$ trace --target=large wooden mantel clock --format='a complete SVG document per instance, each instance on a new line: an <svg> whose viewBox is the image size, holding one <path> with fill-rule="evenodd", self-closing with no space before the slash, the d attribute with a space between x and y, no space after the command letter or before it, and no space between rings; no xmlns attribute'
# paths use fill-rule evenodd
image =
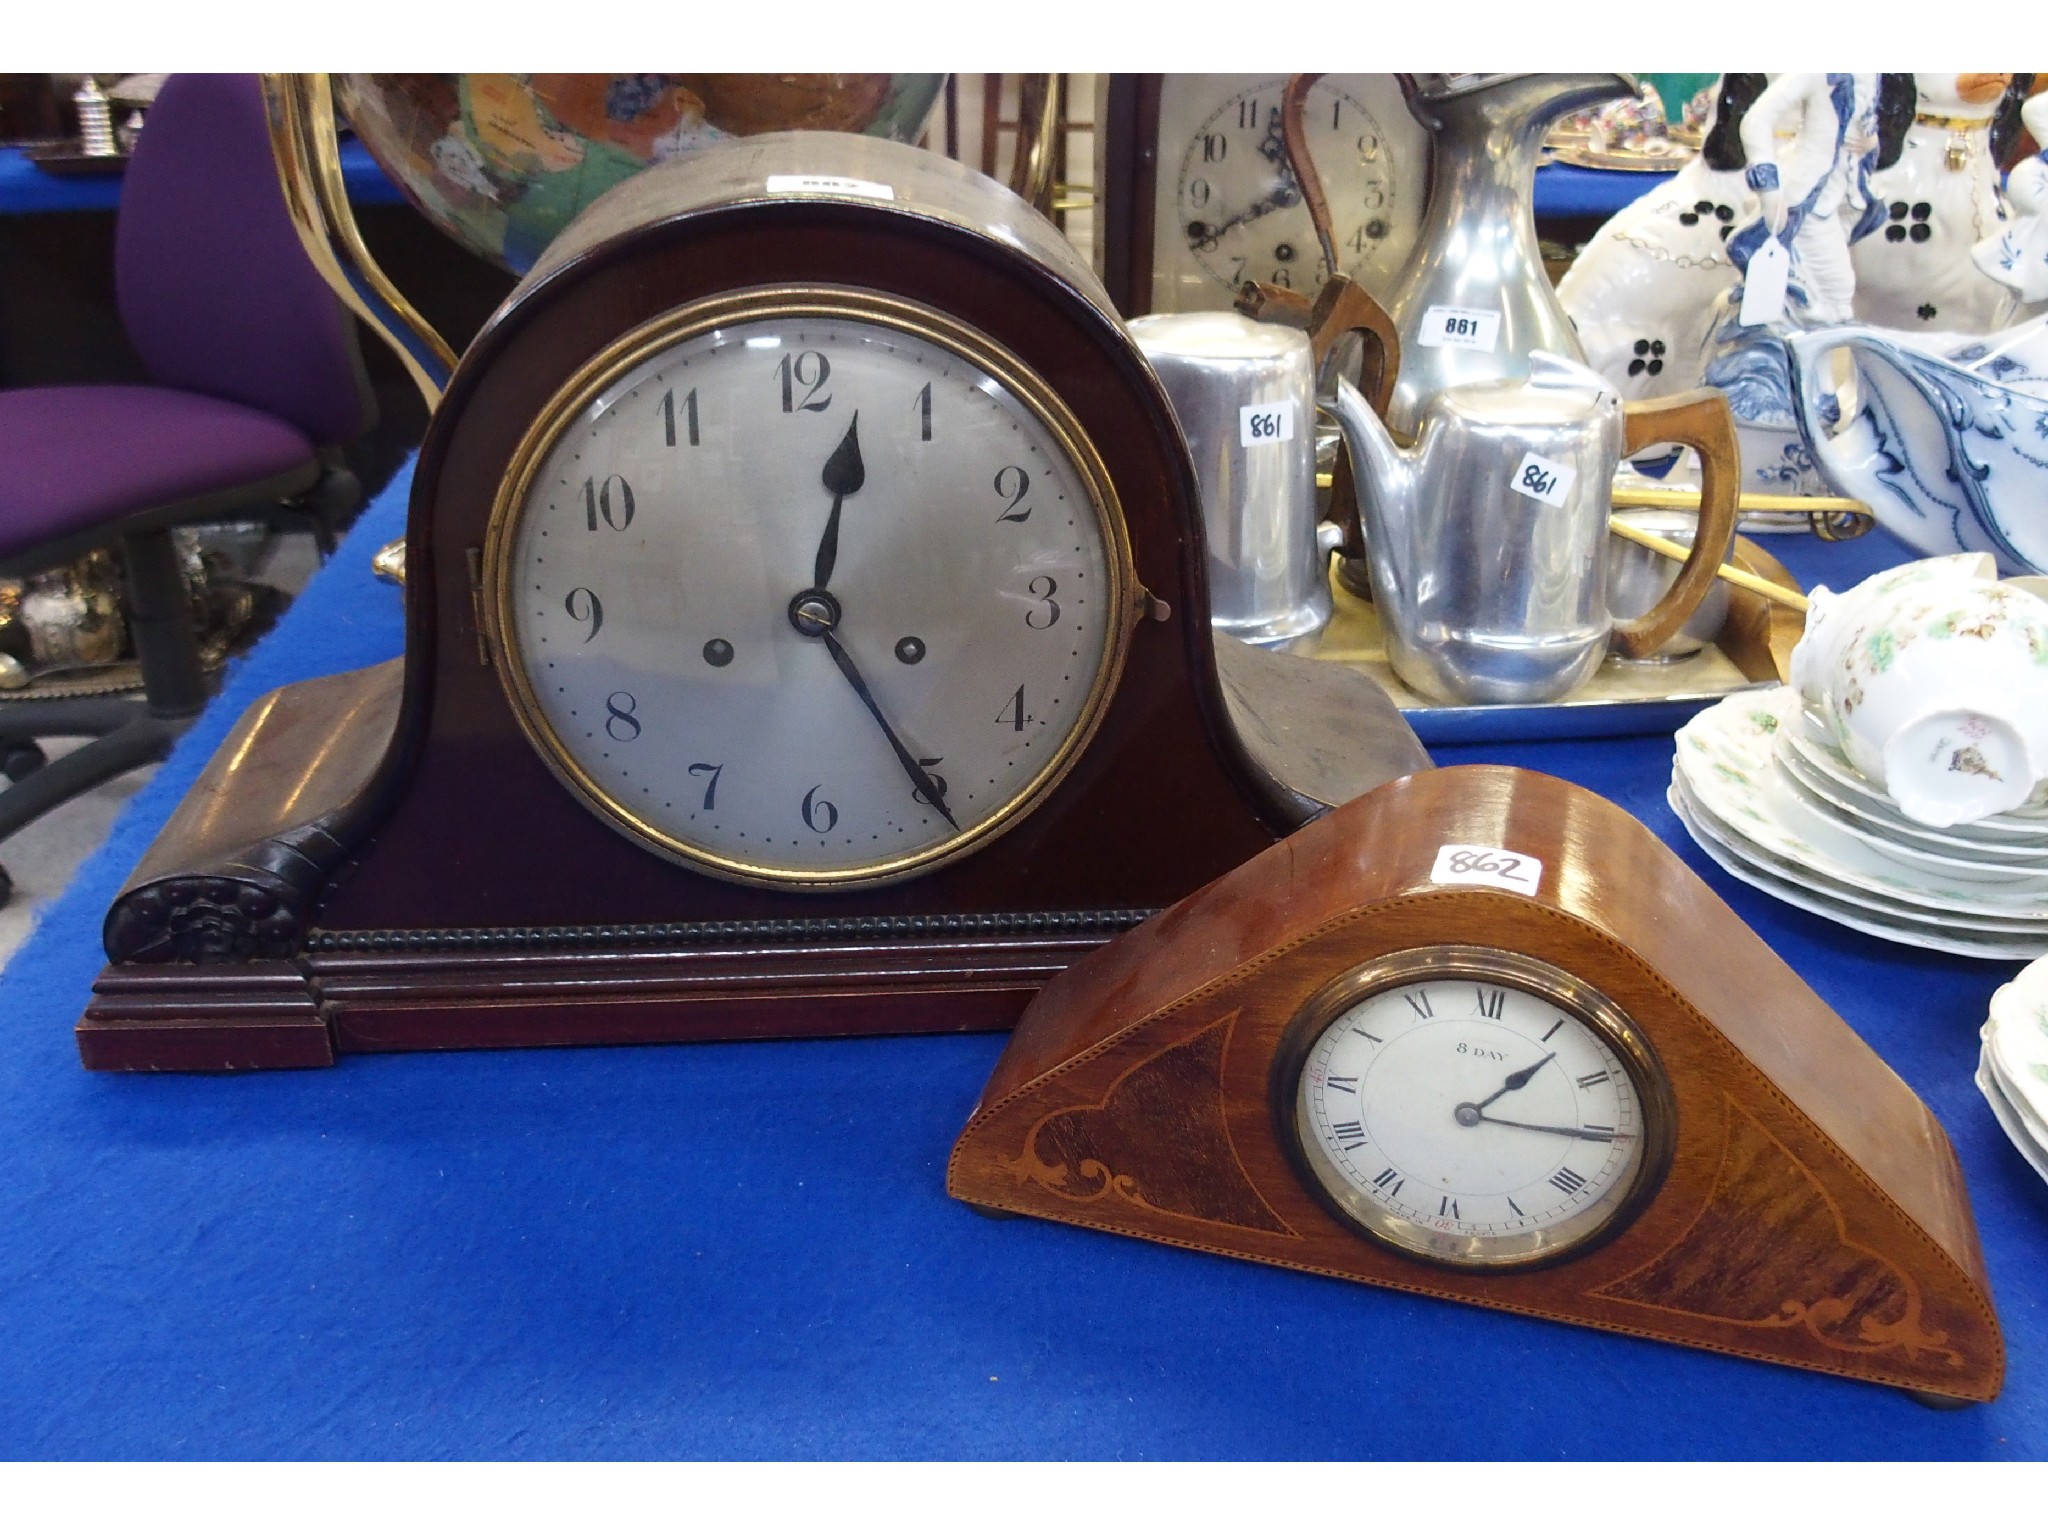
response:
<svg viewBox="0 0 2048 1536"><path fill-rule="evenodd" d="M1001 1028L1065 964L1335 804L1427 761L1383 696L1358 676L1211 640L1193 472L1165 395L1085 265L1050 224L997 184L923 151L850 135L776 133L653 168L595 203L546 253L457 367L419 456L407 540L407 650L402 662L288 688L251 709L150 851L106 919L109 966L78 1034L88 1066L206 1069L324 1063L349 1050Z"/></svg>
<svg viewBox="0 0 2048 1536"><path fill-rule="evenodd" d="M1042 991L1018 1026L949 1162L948 1190L987 1212L1024 1214L1373 1284L1896 1386L1943 1406L1992 1399L2003 1381L2004 1349L1960 1167L1941 1127L1908 1087L1646 827L1588 790L1516 768L1466 765L1408 776L1341 808L1070 969Z"/></svg>

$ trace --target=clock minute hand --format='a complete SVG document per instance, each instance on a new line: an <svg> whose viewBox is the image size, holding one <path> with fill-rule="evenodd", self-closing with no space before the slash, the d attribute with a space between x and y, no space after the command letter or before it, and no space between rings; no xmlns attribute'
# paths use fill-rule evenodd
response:
<svg viewBox="0 0 2048 1536"><path fill-rule="evenodd" d="M1585 1128L1541 1125L1502 1119L1481 1114L1478 1118L1478 1122L1565 1136L1591 1141L1608 1143L1628 1139L1629 1133Z"/></svg>
<svg viewBox="0 0 2048 1536"><path fill-rule="evenodd" d="M958 825L945 803L943 795L930 775L905 746L886 718L849 653L830 628L825 628L820 635L837 666L850 683L881 729L915 787L957 831Z"/></svg>
<svg viewBox="0 0 2048 1536"><path fill-rule="evenodd" d="M821 478L825 490L833 496L831 511L815 557L813 588L822 592L828 587L836 562L841 511L844 498L859 492L864 484L865 472L857 437L857 410L845 435L825 463Z"/></svg>

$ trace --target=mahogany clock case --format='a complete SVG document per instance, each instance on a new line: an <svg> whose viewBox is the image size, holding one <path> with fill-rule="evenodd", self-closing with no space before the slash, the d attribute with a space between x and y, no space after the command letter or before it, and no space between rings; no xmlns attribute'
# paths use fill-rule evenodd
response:
<svg viewBox="0 0 2048 1536"><path fill-rule="evenodd" d="M1989 1401L2002 1385L2004 1353L1961 1172L1939 1123L1881 1059L1644 826L1589 791L1521 769L1473 766L1430 771L1388 785L1329 815L1068 970L1043 991L1020 1023L952 1153L948 1191L983 1207L1901 1387L1943 1401ZM1398 1252L1337 1219L1292 1159L1277 1102L1291 1025L1331 979L1382 958L1445 944L1526 956L1593 986L1636 1023L1668 1077L1673 1137L1668 1172L1612 1235L1542 1266L1498 1273L1459 1268ZM1535 895L1431 880L1443 844L1505 848L1543 861Z"/></svg>
<svg viewBox="0 0 2048 1536"><path fill-rule="evenodd" d="M109 968L79 1037L88 1066L173 1068L313 1064L347 1050L1007 1027L1043 979L1104 938L1232 868L1326 805L1428 761L1391 707L1358 709L1357 681L1297 661L1277 689L1306 688L1297 719L1329 782L1309 796L1243 742L1217 675L1192 468L1163 391L1070 246L997 185L933 155L852 135L769 135L634 177L591 208L552 246L465 355L421 451L411 503L403 696L393 667L285 691L248 715L108 913ZM832 285L909 299L953 317L1011 352L1063 399L1101 456L1121 503L1141 597L1122 675L1091 742L1049 796L997 838L944 867L878 890L797 892L749 888L671 863L618 836L560 786L523 737L492 664L479 573L493 502L528 425L588 359L654 316L734 290ZM776 172L829 173L894 187L895 199L747 194ZM1288 659L1253 657L1239 663L1259 673Z"/></svg>

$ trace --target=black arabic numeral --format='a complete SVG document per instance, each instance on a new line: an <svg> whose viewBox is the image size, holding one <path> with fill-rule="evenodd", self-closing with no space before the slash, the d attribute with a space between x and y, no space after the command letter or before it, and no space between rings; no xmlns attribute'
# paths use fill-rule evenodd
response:
<svg viewBox="0 0 2048 1536"><path fill-rule="evenodd" d="M719 778L722 772L723 764L692 763L687 770L692 777L702 774L709 774L701 809L710 811L715 809L715 797Z"/></svg>
<svg viewBox="0 0 2048 1536"><path fill-rule="evenodd" d="M918 392L916 397L920 422L920 440L926 442L932 441L932 386L928 381Z"/></svg>
<svg viewBox="0 0 2048 1536"><path fill-rule="evenodd" d="M943 800L949 792L948 782L943 776L930 771L943 761L943 757L918 757L919 766L927 770L927 774L939 799ZM928 797L921 788L913 788L913 799L920 804L930 805L934 802Z"/></svg>
<svg viewBox="0 0 2048 1536"><path fill-rule="evenodd" d="M1291 272L1289 268L1283 266L1276 269L1273 275L1272 281L1276 286L1285 287L1291 287Z"/></svg>
<svg viewBox="0 0 2048 1536"><path fill-rule="evenodd" d="M635 741L641 733L641 723L636 719L637 702L630 692L619 691L611 694L606 701L608 715L604 727L607 734L620 743Z"/></svg>
<svg viewBox="0 0 2048 1536"><path fill-rule="evenodd" d="M1212 193L1212 188L1206 179L1196 178L1189 183L1188 191L1190 204L1198 209L1208 206Z"/></svg>
<svg viewBox="0 0 2048 1536"><path fill-rule="evenodd" d="M1016 510L1029 491L1030 477L1021 466L1010 465L1000 469L994 477L993 486L998 496L1008 497L1008 505L996 520L1000 522L1023 523L1030 517L1032 509L1027 507L1020 511ZM1005 480L1014 475L1016 487L1014 493L1006 489Z"/></svg>
<svg viewBox="0 0 2048 1536"><path fill-rule="evenodd" d="M1227 140L1222 134L1203 134L1202 139L1202 158L1204 163L1218 163L1224 160L1227 150Z"/></svg>
<svg viewBox="0 0 2048 1536"><path fill-rule="evenodd" d="M1362 254L1366 247L1366 226L1362 224L1357 226L1352 237L1344 243L1355 252Z"/></svg>
<svg viewBox="0 0 2048 1536"><path fill-rule="evenodd" d="M684 411L687 441L690 447L700 446L697 391L694 387L684 397ZM666 446L677 447L676 417L674 392L671 388L662 398L661 405Z"/></svg>
<svg viewBox="0 0 2048 1536"><path fill-rule="evenodd" d="M591 589L580 587L571 589L565 600L565 610L572 619L590 625L585 638L585 643L593 639L603 624L603 610L601 602ZM578 612L578 595L587 600L585 612Z"/></svg>
<svg viewBox="0 0 2048 1536"><path fill-rule="evenodd" d="M1256 128L1260 126L1259 107L1256 97L1239 100L1238 128Z"/></svg>
<svg viewBox="0 0 2048 1536"><path fill-rule="evenodd" d="M830 377L830 362L821 352L807 351L799 354L785 354L776 368L781 380L781 409L786 415L798 411L821 412L830 407L832 397L828 394L820 398L818 393ZM808 391L800 401L795 398L795 390L800 387Z"/></svg>
<svg viewBox="0 0 2048 1536"><path fill-rule="evenodd" d="M1333 131L1340 127L1341 121L1342 100L1333 101L1332 122Z"/></svg>
<svg viewBox="0 0 2048 1536"><path fill-rule="evenodd" d="M829 833L836 825L839 816L836 807L832 802L817 797L822 784L813 786L807 793L802 804L802 815L806 825L814 832Z"/></svg>
<svg viewBox="0 0 2048 1536"><path fill-rule="evenodd" d="M1033 578L1027 590L1044 605L1044 616L1042 622L1034 622L1035 609L1025 615L1026 626L1037 630L1047 630L1058 622L1062 606L1053 598L1057 588L1056 580L1050 574L1042 574Z"/></svg>
<svg viewBox="0 0 2048 1536"><path fill-rule="evenodd" d="M1003 712L996 717L995 723L1009 725L1016 732L1022 732L1026 724L1036 724L1035 717L1026 712L1024 701L1024 688L1021 684L1011 696Z"/></svg>
<svg viewBox="0 0 2048 1536"><path fill-rule="evenodd" d="M593 477L587 477L583 487L588 531L595 532L601 520L615 531L625 531L633 520L635 505L632 489L623 476L614 474L606 477L600 485Z"/></svg>

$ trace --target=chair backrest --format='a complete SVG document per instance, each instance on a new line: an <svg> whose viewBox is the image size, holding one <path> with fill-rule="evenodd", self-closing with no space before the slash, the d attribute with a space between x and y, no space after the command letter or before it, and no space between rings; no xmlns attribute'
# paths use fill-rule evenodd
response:
<svg viewBox="0 0 2048 1536"><path fill-rule="evenodd" d="M310 263L291 224L271 152L260 82L255 75L174 74L165 81L126 171L116 231L116 294L124 326L156 382L241 403L284 418L324 445L346 444L369 426L373 408L350 317Z"/></svg>

